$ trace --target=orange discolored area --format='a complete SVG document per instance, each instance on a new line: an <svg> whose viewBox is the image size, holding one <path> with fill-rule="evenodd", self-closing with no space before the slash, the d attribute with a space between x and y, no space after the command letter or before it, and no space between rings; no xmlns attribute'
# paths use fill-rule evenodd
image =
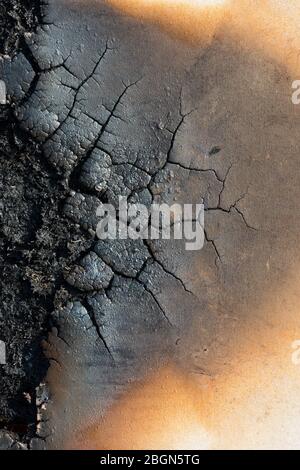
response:
<svg viewBox="0 0 300 470"><path fill-rule="evenodd" d="M300 72L300 34L299 30L300 10L298 0L106 0L106 2L124 14L130 15L138 20L144 20L158 25L170 34L179 38L193 43L207 44L222 30L234 36L238 44L247 48L259 50L288 68L289 72L296 73Z"/></svg>
<svg viewBox="0 0 300 470"><path fill-rule="evenodd" d="M211 444L211 438L202 422L200 413L201 391L187 375L172 367L165 367L149 376L145 381L134 384L127 392L109 411L96 427L84 430L80 442L71 442L70 447L85 449L175 449L208 449Z"/></svg>
<svg viewBox="0 0 300 470"><path fill-rule="evenodd" d="M67 448L82 449L111 450L126 449L132 450L147 449L157 450L168 449L174 450L229 449L300 449L300 366L293 361L293 341L297 332L284 330L274 335L266 330L264 335L259 333L258 343L255 338L245 338L245 343L235 355L235 360L225 372L213 377L186 373L176 367L169 366L156 371L145 380L132 385L99 422L96 426L87 427L68 444Z"/></svg>
<svg viewBox="0 0 300 470"><path fill-rule="evenodd" d="M124 13L132 16L139 20L146 20L159 25L169 33L190 42L206 42L212 39L218 26L225 20L228 5L230 0L107 0L107 2L120 11Z"/></svg>

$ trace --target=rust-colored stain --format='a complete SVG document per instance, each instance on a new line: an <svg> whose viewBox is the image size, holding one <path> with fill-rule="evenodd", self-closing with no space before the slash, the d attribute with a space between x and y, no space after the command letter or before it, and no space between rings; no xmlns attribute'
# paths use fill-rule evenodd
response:
<svg viewBox="0 0 300 470"><path fill-rule="evenodd" d="M75 444L74 448L93 449L162 449L166 448L175 450L180 448L189 449L206 449L211 445L209 433L202 424L199 412L199 390L191 379L174 367L169 366L153 373L145 380L134 384L128 391L108 412L104 418L100 420L99 425L82 432L83 439Z"/></svg>

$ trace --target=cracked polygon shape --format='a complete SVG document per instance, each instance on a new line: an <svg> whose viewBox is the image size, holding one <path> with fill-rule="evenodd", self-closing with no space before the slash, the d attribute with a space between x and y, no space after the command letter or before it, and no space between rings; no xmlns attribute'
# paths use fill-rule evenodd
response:
<svg viewBox="0 0 300 470"><path fill-rule="evenodd" d="M65 204L63 210L65 215L81 226L85 230L91 230L95 232L99 221L96 214L99 207L102 203L96 196L86 195L79 193L75 193L65 200Z"/></svg>
<svg viewBox="0 0 300 470"><path fill-rule="evenodd" d="M114 240L101 240L97 241L94 247L94 250L103 260L109 266L117 273L122 274L125 276L134 277L139 273L146 261L150 256L147 248L142 240L120 239L116 239Z"/></svg>
<svg viewBox="0 0 300 470"><path fill-rule="evenodd" d="M84 258L80 260L79 264L72 268L66 273L65 278L68 283L82 291L89 291L98 290L106 288L109 284L113 276L112 270L98 257L96 253L90 251Z"/></svg>
<svg viewBox="0 0 300 470"><path fill-rule="evenodd" d="M82 185L89 190L94 190L98 192L102 192L106 190L108 186L108 182L110 178L111 174L111 159L109 155L103 151L97 148L95 148L90 155L82 165L79 180Z"/></svg>

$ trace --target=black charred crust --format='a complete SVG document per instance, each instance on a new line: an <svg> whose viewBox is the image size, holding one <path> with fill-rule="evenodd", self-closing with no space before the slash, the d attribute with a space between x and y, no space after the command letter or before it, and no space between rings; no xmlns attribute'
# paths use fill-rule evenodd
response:
<svg viewBox="0 0 300 470"><path fill-rule="evenodd" d="M37 0L2 0L0 6L0 35L1 39L0 44L0 54L6 54L13 55L19 48L25 33L34 31L38 24L42 22L41 2Z"/></svg>
<svg viewBox="0 0 300 470"><path fill-rule="evenodd" d="M0 106L0 261L1 268L0 283L0 339L7 344L7 365L0 365L0 428L16 435L26 444L36 435L38 407L36 399L36 389L44 378L49 364L43 353L42 341L46 339L53 324L51 314L57 302L66 297L60 289L63 283L62 271L70 252L67 247L69 234L72 230L72 223L58 218L67 190L43 156L40 146L34 142L27 132L21 129L14 113L14 106L8 98L8 104ZM42 19L39 1L29 0L2 0L0 7L0 20L1 54L9 54L11 58L23 49L25 42L24 33L33 32ZM85 235L81 240L85 243Z"/></svg>

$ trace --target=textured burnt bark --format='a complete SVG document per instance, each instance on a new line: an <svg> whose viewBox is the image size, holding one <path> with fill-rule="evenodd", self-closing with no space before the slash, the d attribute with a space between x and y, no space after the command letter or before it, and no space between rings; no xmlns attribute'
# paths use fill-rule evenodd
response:
<svg viewBox="0 0 300 470"><path fill-rule="evenodd" d="M8 90L7 103L0 108L1 144L0 155L1 245L0 250L1 268L0 293L1 303L0 326L0 339L6 343L7 365L1 365L0 390L0 426L4 430L0 440L1 447L22 448L30 447L31 439L37 436L40 424L39 411L41 404L39 387L45 377L49 363L43 352L42 341L46 339L53 324L50 316L55 307L56 299L67 297L62 287L63 281L62 271L71 252L67 249L70 232L77 233L79 242L85 243L86 237L70 223L61 220L61 205L68 191L57 177L56 172L45 162L40 145L31 138L30 134L21 128L16 118L16 104L18 99L22 100L29 89L35 74L28 62L26 42L34 32L41 17L39 2L5 1L1 3L1 42L2 62L12 64L6 76L1 68L1 79L5 81ZM20 88L16 99L10 91L11 82L20 78L24 81L24 88ZM21 56L23 60L15 67L15 58ZM73 253L78 249L74 244Z"/></svg>
<svg viewBox="0 0 300 470"><path fill-rule="evenodd" d="M45 373L45 361L39 347L40 338L45 330L44 300L30 299L31 293L30 288L24 277L26 266L24 252L29 245L39 218L35 198L40 192L34 184L36 176L40 171L34 157L38 152L36 146L19 127L15 119L12 104L9 100L6 106L1 105L1 184L1 339L7 344L7 365L1 365L0 408L1 427L23 436L33 434L36 422L36 409L34 401L35 388ZM1 53L12 56L17 53L24 38L24 34L34 30L38 20L36 7L28 2L5 1L1 3L0 16ZM1 446L13 447L16 438L5 438L1 436ZM25 180L30 167L34 167L35 174L31 175L31 182ZM32 196L26 200L22 199L22 195L31 190Z"/></svg>

